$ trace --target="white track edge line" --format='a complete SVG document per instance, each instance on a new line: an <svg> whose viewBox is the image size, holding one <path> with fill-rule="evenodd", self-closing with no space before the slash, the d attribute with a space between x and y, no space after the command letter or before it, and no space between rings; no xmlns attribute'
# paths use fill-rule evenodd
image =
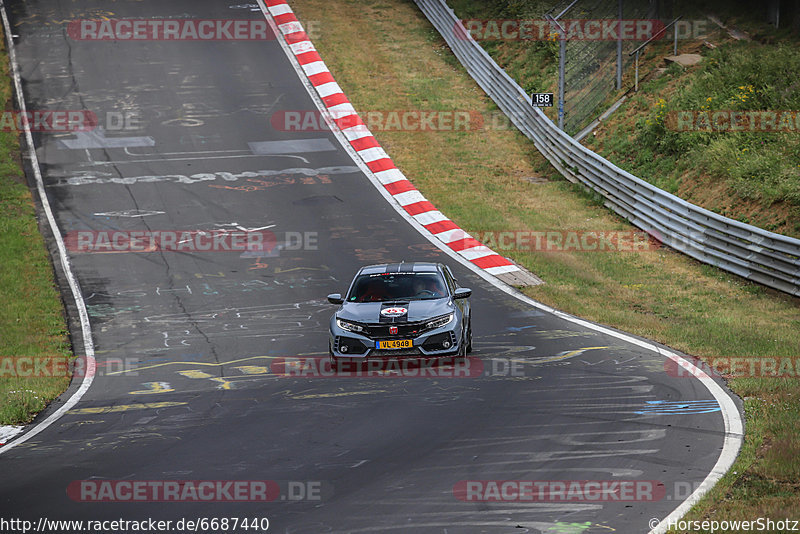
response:
<svg viewBox="0 0 800 534"><path fill-rule="evenodd" d="M662 534L668 530L668 522L682 516L712 488L733 465L742 443L744 426L739 412L731 396L710 377L701 377L702 371L685 358L647 342L588 321L552 308L529 297L475 265L453 251L422 226L395 201L373 173L359 157L335 123L330 123L331 131L346 151L379 192L396 211L423 236L454 260L461 264L498 289L536 308L581 326L622 340L676 361L686 362L679 364L697 377L719 404L723 418L725 433L722 450L716 464L694 492L668 515L648 534ZM256 0L273 30L279 36L277 40L306 90L321 113L328 114L327 109L317 94L282 35L277 33L277 28L263 0Z"/></svg>
<svg viewBox="0 0 800 534"><path fill-rule="evenodd" d="M87 392L93 381L96 365L92 333L88 315L78 282L72 270L63 239L54 217L46 193L29 125L23 121L25 138L33 172L36 180L36 185L42 206L57 245L60 262L71 290L80 319L86 363L84 378L77 390L55 411L30 429L0 448L0 454L3 454L40 433L60 418L79 401L82 396ZM24 114L26 110L12 33L4 4L0 3L0 11L7 42L8 54L19 110Z"/></svg>

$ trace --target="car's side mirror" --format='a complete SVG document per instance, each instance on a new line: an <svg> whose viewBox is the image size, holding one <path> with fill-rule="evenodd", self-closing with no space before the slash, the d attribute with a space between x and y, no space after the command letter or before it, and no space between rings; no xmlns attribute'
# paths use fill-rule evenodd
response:
<svg viewBox="0 0 800 534"><path fill-rule="evenodd" d="M331 304L340 305L343 303L343 299L341 294L338 293L328 294L327 299Z"/></svg>
<svg viewBox="0 0 800 534"><path fill-rule="evenodd" d="M456 299L462 299L470 297L472 293L471 289L465 288L457 288L454 292L453 297Z"/></svg>

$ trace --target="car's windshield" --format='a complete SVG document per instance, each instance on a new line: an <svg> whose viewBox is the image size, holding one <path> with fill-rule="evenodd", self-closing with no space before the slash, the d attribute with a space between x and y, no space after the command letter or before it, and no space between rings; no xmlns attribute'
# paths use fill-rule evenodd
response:
<svg viewBox="0 0 800 534"><path fill-rule="evenodd" d="M347 302L379 302L401 300L417 300L442 298L448 295L444 281L439 273L433 272L402 272L398 273L386 273L362 275L357 278L347 298Z"/></svg>

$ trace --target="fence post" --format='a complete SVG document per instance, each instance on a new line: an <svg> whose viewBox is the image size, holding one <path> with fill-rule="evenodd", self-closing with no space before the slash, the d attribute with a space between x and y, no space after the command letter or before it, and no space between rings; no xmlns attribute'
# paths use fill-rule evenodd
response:
<svg viewBox="0 0 800 534"><path fill-rule="evenodd" d="M678 25L676 22L674 25L674 42L673 55L675 56L677 55L678 35Z"/></svg>
<svg viewBox="0 0 800 534"><path fill-rule="evenodd" d="M564 117L565 95L565 65L566 43L564 32L560 30L559 35L560 35L559 56L559 98L558 121L558 126L562 131L564 128Z"/></svg>
<svg viewBox="0 0 800 534"><path fill-rule="evenodd" d="M616 89L619 90L622 88L622 72L623 68L622 59L622 45L621 32L617 31L617 58L616 81ZM618 0L618 27L621 27L623 15L623 0Z"/></svg>

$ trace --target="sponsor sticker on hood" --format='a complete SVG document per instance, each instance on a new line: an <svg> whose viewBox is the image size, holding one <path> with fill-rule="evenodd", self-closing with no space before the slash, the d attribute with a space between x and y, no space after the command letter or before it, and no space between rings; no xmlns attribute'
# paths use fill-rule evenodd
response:
<svg viewBox="0 0 800 534"><path fill-rule="evenodd" d="M408 309L404 307L388 307L381 310L380 314L385 317L397 317L405 315L408 313Z"/></svg>

